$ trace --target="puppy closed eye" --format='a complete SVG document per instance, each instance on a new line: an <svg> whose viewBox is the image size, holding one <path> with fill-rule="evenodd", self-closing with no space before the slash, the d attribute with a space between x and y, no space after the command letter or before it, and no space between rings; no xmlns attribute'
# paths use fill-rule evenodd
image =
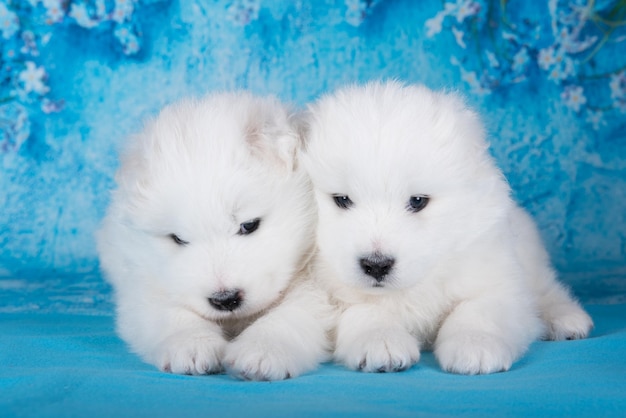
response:
<svg viewBox="0 0 626 418"><path fill-rule="evenodd" d="M416 213L424 209L428 205L430 198L424 195L414 195L416 196L411 196L407 205L407 209L411 212Z"/></svg>
<svg viewBox="0 0 626 418"><path fill-rule="evenodd" d="M239 229L238 234L241 235L248 235L256 231L260 225L261 219L259 218L255 218L255 219L245 222L241 223Z"/></svg>
<svg viewBox="0 0 626 418"><path fill-rule="evenodd" d="M353 201L346 195L334 194L332 197L335 203L339 208L343 209L347 209L354 205Z"/></svg>
<svg viewBox="0 0 626 418"><path fill-rule="evenodd" d="M184 246L189 244L189 242L182 239L177 235L173 233L172 233L167 236L173 241L173 242L180 246Z"/></svg>

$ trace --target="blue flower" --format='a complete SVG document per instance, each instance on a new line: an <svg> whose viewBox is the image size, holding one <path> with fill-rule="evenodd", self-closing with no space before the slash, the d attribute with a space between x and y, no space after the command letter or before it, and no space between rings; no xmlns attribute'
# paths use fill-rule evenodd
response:
<svg viewBox="0 0 626 418"><path fill-rule="evenodd" d="M0 106L0 150L4 153L11 151L17 151L23 142L27 140L30 135L30 123L27 112L23 106L14 102L10 102Z"/></svg>
<svg viewBox="0 0 626 418"><path fill-rule="evenodd" d="M49 24L57 23L62 21L65 15L65 11L62 4L62 0L43 0L43 5L46 9L46 15L48 19L47 22Z"/></svg>
<svg viewBox="0 0 626 418"><path fill-rule="evenodd" d="M260 6L260 0L235 0L229 7L227 10L229 19L241 25L246 25L255 20L259 18L258 17Z"/></svg>
<svg viewBox="0 0 626 418"><path fill-rule="evenodd" d="M72 3L70 11L68 15L74 19L78 25L87 28L92 28L98 25L99 22L96 20L92 20L86 8L85 4L80 4Z"/></svg>
<svg viewBox="0 0 626 418"><path fill-rule="evenodd" d="M626 99L626 71L622 71L611 75L610 79L609 86L611 93L611 99Z"/></svg>
<svg viewBox="0 0 626 418"><path fill-rule="evenodd" d="M466 45L462 37L466 34L461 30L460 30L453 26L451 29L454 36L456 42L461 48L466 49Z"/></svg>
<svg viewBox="0 0 626 418"><path fill-rule="evenodd" d="M2 60L6 64L17 60L20 56L20 49L21 45L17 37L12 38L3 42L2 49Z"/></svg>
<svg viewBox="0 0 626 418"><path fill-rule="evenodd" d="M124 54L128 55L132 55L137 53L140 49L140 40L136 34L134 29L131 25L127 24L121 24L116 27L114 31L114 35L119 41L122 46Z"/></svg>
<svg viewBox="0 0 626 418"><path fill-rule="evenodd" d="M345 19L347 23L351 25L356 27L360 25L366 18L370 14L372 9L380 0L344 0L347 7L345 15Z"/></svg>
<svg viewBox="0 0 626 418"><path fill-rule="evenodd" d="M437 34L441 32L442 28L443 21L447 15L446 15L445 11L438 12L433 18L429 19L425 22L425 26L427 30L426 37L430 38Z"/></svg>
<svg viewBox="0 0 626 418"><path fill-rule="evenodd" d="M18 32L19 28L19 20L16 14L7 8L7 7L4 3L0 3L0 28L2 31L2 35L4 39L9 39Z"/></svg>
<svg viewBox="0 0 626 418"><path fill-rule="evenodd" d="M585 104L588 101L584 95L583 87L575 85L570 85L572 86L567 86L561 94L561 98L566 106L577 112L580 111L581 106Z"/></svg>
<svg viewBox="0 0 626 418"><path fill-rule="evenodd" d="M121 23L125 21L130 19L134 10L133 2L130 0L115 0L115 8L112 15L112 20L117 21L115 22Z"/></svg>
<svg viewBox="0 0 626 418"><path fill-rule="evenodd" d="M556 63L554 52L554 46L549 46L551 47L545 48L540 50L538 56L538 64L540 68L547 71Z"/></svg>
<svg viewBox="0 0 626 418"><path fill-rule="evenodd" d="M592 126L594 130L599 130L601 126L606 126L607 124L603 117L603 112L599 111L589 110L587 112L586 122L590 123Z"/></svg>
<svg viewBox="0 0 626 418"><path fill-rule="evenodd" d="M28 61L25 63L26 67L23 71L21 71L18 77L22 83L24 92L27 93L34 92L40 95L46 94L50 89L44 84L44 79L47 75L43 67L37 67L34 62Z"/></svg>
<svg viewBox="0 0 626 418"><path fill-rule="evenodd" d="M457 6L456 10L456 14L457 22L461 23L468 17L473 16L478 14L480 10L480 4L474 1L470 0L457 0L456 6Z"/></svg>
<svg viewBox="0 0 626 418"><path fill-rule="evenodd" d="M523 72L526 68L529 62L529 56L527 47L522 47L515 55L513 58L513 62L512 69L516 72Z"/></svg>

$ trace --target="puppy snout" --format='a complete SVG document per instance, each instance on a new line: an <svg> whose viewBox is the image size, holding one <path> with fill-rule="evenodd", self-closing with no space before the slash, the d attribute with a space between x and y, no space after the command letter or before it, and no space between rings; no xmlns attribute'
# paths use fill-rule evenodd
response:
<svg viewBox="0 0 626 418"><path fill-rule="evenodd" d="M239 289L230 289L213 293L208 299L209 304L214 308L221 311L233 311L237 309L241 304L243 300L242 293Z"/></svg>
<svg viewBox="0 0 626 418"><path fill-rule="evenodd" d="M378 283L382 282L385 278L391 271L395 262L394 258L378 254L374 254L360 259L359 263L364 273L374 278Z"/></svg>

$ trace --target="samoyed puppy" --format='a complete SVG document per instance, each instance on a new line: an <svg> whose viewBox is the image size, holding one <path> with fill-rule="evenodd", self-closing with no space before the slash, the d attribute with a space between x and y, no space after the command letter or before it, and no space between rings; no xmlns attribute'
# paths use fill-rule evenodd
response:
<svg viewBox="0 0 626 418"><path fill-rule="evenodd" d="M300 141L291 113L275 98L260 98L244 92L214 94L201 100L186 100L167 107L131 140L116 177L117 187L97 238L101 265L114 290L117 309L117 329L122 338L147 362L171 373L198 374L216 373L225 370L243 379L272 380L292 377L312 369L329 354L326 295L311 283L309 264L313 252L316 207L308 177L295 160Z"/></svg>
<svg viewBox="0 0 626 418"><path fill-rule="evenodd" d="M481 374L508 370L536 337L556 340L586 338L593 322L563 286L558 283L532 219L511 200L509 186L490 155L484 129L476 114L455 94L438 93L421 86L407 86L394 82L376 82L361 86L346 87L310 106L303 162L312 179L319 208L317 275L341 311L336 328L335 359L350 368L370 372L399 371L417 363L422 349L432 349L443 370L464 374Z"/></svg>

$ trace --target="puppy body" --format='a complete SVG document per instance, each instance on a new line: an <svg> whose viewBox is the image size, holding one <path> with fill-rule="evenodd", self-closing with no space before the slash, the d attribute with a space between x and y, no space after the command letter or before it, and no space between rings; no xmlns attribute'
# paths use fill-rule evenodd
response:
<svg viewBox="0 0 626 418"><path fill-rule="evenodd" d="M167 107L138 135L132 139L116 177L118 185L98 237L101 266L115 289L118 332L144 360L166 371L193 374L212 373L227 369L236 376L248 379L272 380L295 376L313 368L327 356L327 301L323 292L311 285L309 270L315 221L315 205L307 176L294 162L299 140L286 109L276 99L255 97L242 92L218 94L199 100L189 100Z"/></svg>
<svg viewBox="0 0 626 418"><path fill-rule="evenodd" d="M351 368L367 371L392 371L407 368L418 360L421 349L432 348L444 370L467 374L506 371L536 337L555 339L586 337L593 322L557 281L531 218L512 202L508 185L489 155L482 124L457 96L437 93L420 86L405 86L392 82L345 88L310 107L308 137L303 162L312 179L319 208L318 241L320 255L317 267L319 277L341 311L336 331L335 358Z"/></svg>

